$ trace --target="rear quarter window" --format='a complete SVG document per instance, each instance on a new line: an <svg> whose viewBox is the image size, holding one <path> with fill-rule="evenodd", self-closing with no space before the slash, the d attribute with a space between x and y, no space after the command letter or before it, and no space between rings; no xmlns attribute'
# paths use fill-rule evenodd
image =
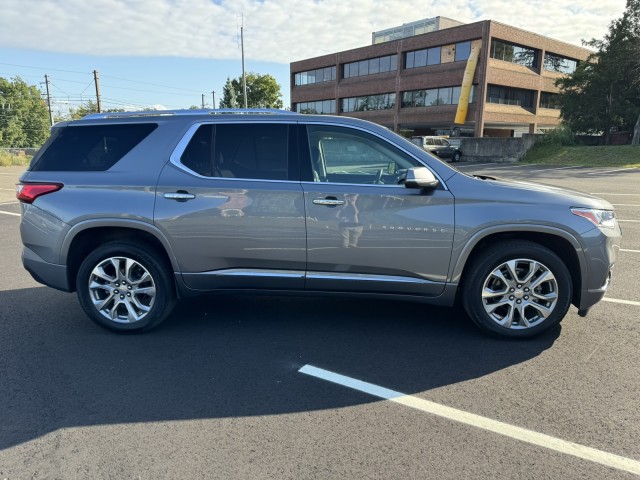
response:
<svg viewBox="0 0 640 480"><path fill-rule="evenodd" d="M105 125L71 126L66 127L59 132L45 150L31 167L31 171L105 171L112 167L155 129L158 124L115 124Z"/></svg>

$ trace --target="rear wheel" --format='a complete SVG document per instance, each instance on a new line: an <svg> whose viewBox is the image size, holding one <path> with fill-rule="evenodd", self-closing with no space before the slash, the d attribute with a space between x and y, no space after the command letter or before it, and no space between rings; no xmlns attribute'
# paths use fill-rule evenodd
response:
<svg viewBox="0 0 640 480"><path fill-rule="evenodd" d="M455 152L454 153L452 159L453 162L458 162L460 161L462 157L462 153L458 151L457 151Z"/></svg>
<svg viewBox="0 0 640 480"><path fill-rule="evenodd" d="M171 312L175 304L175 293L170 268L161 261L148 250L133 244L118 242L110 242L98 248L88 255L79 268L76 283L78 297L81 305L87 315L100 326L116 332L137 332L149 330L162 322Z"/></svg>
<svg viewBox="0 0 640 480"><path fill-rule="evenodd" d="M532 337L558 324L567 313L572 297L572 282L568 269L559 257L549 249L533 242L519 241L509 241L500 243L482 252L468 268L469 274L463 286L463 302L465 309L473 321L483 330L490 333L513 338L523 338Z"/></svg>

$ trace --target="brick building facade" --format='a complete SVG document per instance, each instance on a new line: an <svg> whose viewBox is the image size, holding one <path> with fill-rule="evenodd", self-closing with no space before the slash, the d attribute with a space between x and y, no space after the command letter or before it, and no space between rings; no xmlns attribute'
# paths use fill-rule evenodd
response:
<svg viewBox="0 0 640 480"><path fill-rule="evenodd" d="M559 122L555 81L559 77L574 70L578 62L586 60L591 51L490 20L464 24L440 17L436 17L445 28L346 51L298 61L291 64L291 109L298 112L346 115L366 119L383 125L396 131L406 130L416 134L447 134L457 126L456 132L469 136L515 136L557 126ZM471 95L465 123L454 124L464 73L473 46L480 48L480 55L473 77Z"/></svg>

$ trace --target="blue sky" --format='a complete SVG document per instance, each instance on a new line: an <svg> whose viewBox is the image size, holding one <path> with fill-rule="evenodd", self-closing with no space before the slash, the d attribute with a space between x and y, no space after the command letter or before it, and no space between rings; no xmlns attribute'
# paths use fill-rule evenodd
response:
<svg viewBox="0 0 640 480"><path fill-rule="evenodd" d="M611 20L621 17L626 0L609 0L600 3L575 0L432 0L413 2L390 0L213 0L3 0L0 18L0 77L20 76L29 83L43 86L45 73L50 77L54 108L62 111L87 99L96 99L91 72L99 70L104 107L140 108L159 105L168 108L184 108L201 104L201 94L205 94L206 107L212 106L212 90L216 90L216 102L227 78L241 76L241 55L238 38L240 24L244 24L246 70L273 75L281 86L285 105L289 105L289 62L367 45L371 43L371 32L429 17L446 16L466 23L491 19L577 45L584 39L603 36Z"/></svg>

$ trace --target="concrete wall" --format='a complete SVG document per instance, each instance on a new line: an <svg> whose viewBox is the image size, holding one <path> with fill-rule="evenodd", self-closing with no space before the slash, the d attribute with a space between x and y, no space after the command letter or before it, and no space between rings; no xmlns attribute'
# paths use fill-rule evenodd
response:
<svg viewBox="0 0 640 480"><path fill-rule="evenodd" d="M514 162L523 157L526 153L543 135L537 135L525 134L521 137L511 138L494 138L490 137L476 138L463 138L461 142L461 147L464 161L481 162L493 161L494 162Z"/></svg>

